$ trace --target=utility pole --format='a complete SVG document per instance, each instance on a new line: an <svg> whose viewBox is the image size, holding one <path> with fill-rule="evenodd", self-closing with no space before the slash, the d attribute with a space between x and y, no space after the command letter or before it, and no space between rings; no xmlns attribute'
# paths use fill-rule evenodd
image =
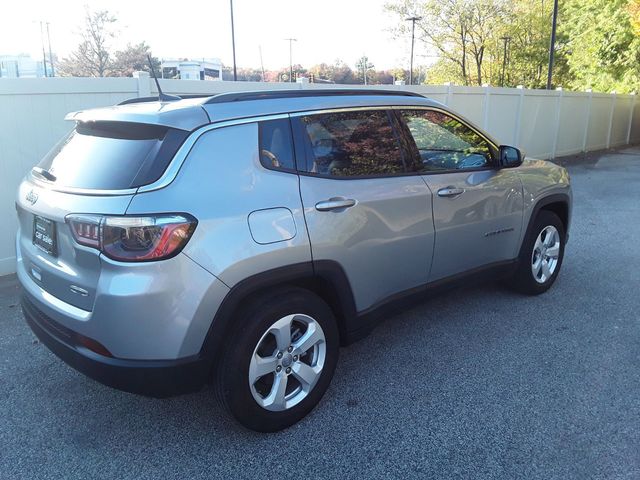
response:
<svg viewBox="0 0 640 480"><path fill-rule="evenodd" d="M261 45L259 45L259 52L261 65L262 77L262 82L265 82L265 73L263 61L262 50Z"/></svg>
<svg viewBox="0 0 640 480"><path fill-rule="evenodd" d="M415 25L416 21L420 21L423 17L413 16L405 19L407 21L411 21L412 23L411 47L410 60L409 84L413 86L413 67L414 51L415 29Z"/></svg>
<svg viewBox="0 0 640 480"><path fill-rule="evenodd" d="M295 38L287 38L284 40L289 41L289 47L290 67L290 72L289 81L293 83L293 74L292 55L292 43L298 40Z"/></svg>
<svg viewBox="0 0 640 480"><path fill-rule="evenodd" d="M235 47L235 36L234 27L233 4L233 0L230 0L231 25L232 41L233 63L233 75L234 81L237 81L236 54Z"/></svg>
<svg viewBox="0 0 640 480"><path fill-rule="evenodd" d="M44 22L40 21L41 45L42 45L43 61L44 71L45 77L48 77L47 65L46 58L44 41L43 28L43 23Z"/></svg>
<svg viewBox="0 0 640 480"><path fill-rule="evenodd" d="M554 6L552 24L552 29L550 45L549 54L549 61L547 83L547 90L550 90L552 85L552 78L554 62L554 58L556 35L557 24L558 8L558 0L554 0Z"/></svg>
<svg viewBox="0 0 640 480"><path fill-rule="evenodd" d="M46 22L46 29L48 42L49 52L49 58L51 70L51 76L55 78L54 64L51 44L49 26L49 22Z"/></svg>
<svg viewBox="0 0 640 480"><path fill-rule="evenodd" d="M364 85L367 85L367 70L368 58L369 57L363 56L363 71Z"/></svg>
<svg viewBox="0 0 640 480"><path fill-rule="evenodd" d="M506 68L507 60L508 46L511 40L511 37L507 36L503 37L501 37L501 40L505 41L504 42L504 46L503 63L501 79L501 86L504 87L505 83Z"/></svg>

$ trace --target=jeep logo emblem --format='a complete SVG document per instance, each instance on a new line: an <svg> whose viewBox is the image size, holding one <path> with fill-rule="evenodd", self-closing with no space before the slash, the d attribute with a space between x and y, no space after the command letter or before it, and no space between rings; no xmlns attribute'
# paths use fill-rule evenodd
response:
<svg viewBox="0 0 640 480"><path fill-rule="evenodd" d="M26 196L26 200L32 205L33 205L37 202L38 198L38 194L32 189Z"/></svg>

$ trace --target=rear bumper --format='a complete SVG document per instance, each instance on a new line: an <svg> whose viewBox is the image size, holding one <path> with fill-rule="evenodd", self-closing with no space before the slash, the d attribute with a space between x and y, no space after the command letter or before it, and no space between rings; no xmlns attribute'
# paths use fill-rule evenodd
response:
<svg viewBox="0 0 640 480"><path fill-rule="evenodd" d="M55 354L73 368L99 382L108 386L131 393L160 398L198 391L207 380L210 364L199 357L192 357L176 360L126 360L100 355L74 342L73 333L53 320L40 310L29 298L28 294L23 294L22 307L27 323L39 339L44 344Z"/></svg>

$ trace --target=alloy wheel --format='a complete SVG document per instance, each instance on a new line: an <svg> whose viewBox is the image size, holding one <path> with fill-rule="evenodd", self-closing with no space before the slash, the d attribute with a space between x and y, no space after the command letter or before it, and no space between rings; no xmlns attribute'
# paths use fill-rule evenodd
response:
<svg viewBox="0 0 640 480"><path fill-rule="evenodd" d="M270 326L257 343L252 355L249 368L249 384L253 398L261 407L271 411L284 411L300 403L312 391L320 377L326 360L326 345L325 336L321 326L316 320L306 314L291 314L279 319Z"/></svg>
<svg viewBox="0 0 640 480"><path fill-rule="evenodd" d="M535 242L531 258L531 270L534 278L538 283L542 284L552 277L558 265L560 253L560 236L556 227L550 225L542 229Z"/></svg>

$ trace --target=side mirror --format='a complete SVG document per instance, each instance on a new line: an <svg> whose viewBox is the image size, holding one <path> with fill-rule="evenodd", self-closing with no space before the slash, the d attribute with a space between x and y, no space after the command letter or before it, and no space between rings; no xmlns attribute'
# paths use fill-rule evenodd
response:
<svg viewBox="0 0 640 480"><path fill-rule="evenodd" d="M503 145L499 147L500 168L512 168L517 167L521 165L523 160L523 155L521 151L517 148L511 146Z"/></svg>

